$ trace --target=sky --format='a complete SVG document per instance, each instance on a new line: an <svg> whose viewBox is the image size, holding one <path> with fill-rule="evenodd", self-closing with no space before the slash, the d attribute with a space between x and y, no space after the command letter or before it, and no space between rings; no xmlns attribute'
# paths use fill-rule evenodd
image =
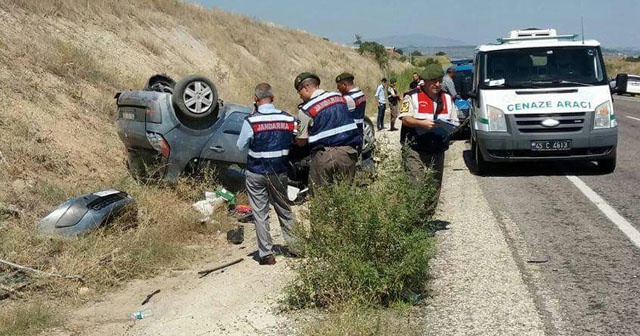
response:
<svg viewBox="0 0 640 336"><path fill-rule="evenodd" d="M506 36L510 30L533 27L544 28L556 28L559 34L580 34L582 17L585 39L597 39L606 48L627 48L640 49L640 34L637 29L640 19L640 0L489 0L479 1L467 0L433 1L417 0L409 1L387 0L319 0L313 1L289 0L186 0L209 8L216 8L275 23L283 26L302 30L343 43L353 43L355 34L361 35L365 40L379 37L417 33L459 40L469 45L475 45L495 42L496 38Z"/></svg>

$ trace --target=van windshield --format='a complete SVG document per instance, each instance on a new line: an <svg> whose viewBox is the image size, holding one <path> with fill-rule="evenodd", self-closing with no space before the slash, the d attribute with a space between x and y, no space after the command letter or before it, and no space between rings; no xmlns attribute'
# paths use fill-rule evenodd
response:
<svg viewBox="0 0 640 336"><path fill-rule="evenodd" d="M583 47L550 47L504 50L494 51L482 55L481 80L480 85L484 88L493 88L497 89L508 88L570 87L575 86L607 85L606 76L602 58L598 47Z"/></svg>

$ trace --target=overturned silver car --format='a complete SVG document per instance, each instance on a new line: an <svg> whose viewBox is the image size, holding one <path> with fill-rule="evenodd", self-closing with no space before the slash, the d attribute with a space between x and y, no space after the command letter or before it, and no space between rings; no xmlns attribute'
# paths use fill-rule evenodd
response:
<svg viewBox="0 0 640 336"><path fill-rule="evenodd" d="M117 131L128 153L127 165L130 172L135 178L174 181L180 176L195 174L212 167L219 171L226 172L227 178L242 175L248 152L239 150L236 145L244 119L252 110L251 106L227 103L219 99L215 85L206 77L194 75L186 77L177 82L165 75L155 75L149 79L144 89L116 93L118 114ZM290 153L290 183L294 185L306 185L308 180L308 166L305 164L309 149L292 146ZM364 134L361 162L371 162L374 148L374 137L373 124L370 119L365 117Z"/></svg>

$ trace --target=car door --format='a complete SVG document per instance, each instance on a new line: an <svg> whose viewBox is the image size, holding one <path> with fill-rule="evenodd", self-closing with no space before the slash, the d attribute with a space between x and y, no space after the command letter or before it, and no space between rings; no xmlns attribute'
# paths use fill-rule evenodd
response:
<svg viewBox="0 0 640 336"><path fill-rule="evenodd" d="M236 146L245 117L249 114L245 111L228 111L221 126L216 129L207 143L202 149L200 158L220 162L242 164L246 164L247 154L247 150L241 151Z"/></svg>

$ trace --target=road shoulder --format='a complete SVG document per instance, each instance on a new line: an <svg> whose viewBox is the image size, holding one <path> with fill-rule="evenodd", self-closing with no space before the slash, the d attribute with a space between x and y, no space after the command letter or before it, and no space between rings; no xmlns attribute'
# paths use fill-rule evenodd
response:
<svg viewBox="0 0 640 336"><path fill-rule="evenodd" d="M428 302L424 312L425 316L425 327L428 334L443 335L461 334L470 335L500 335L511 334L544 335L544 328L542 319L536 308L535 301L523 279L509 246L482 192L476 176L469 171L463 157L463 152L467 146L464 142L458 141L453 144L447 154L440 205L436 216L438 220L448 222L448 229L437 232L438 252L436 257L431 263L432 268L430 286L433 296Z"/></svg>

